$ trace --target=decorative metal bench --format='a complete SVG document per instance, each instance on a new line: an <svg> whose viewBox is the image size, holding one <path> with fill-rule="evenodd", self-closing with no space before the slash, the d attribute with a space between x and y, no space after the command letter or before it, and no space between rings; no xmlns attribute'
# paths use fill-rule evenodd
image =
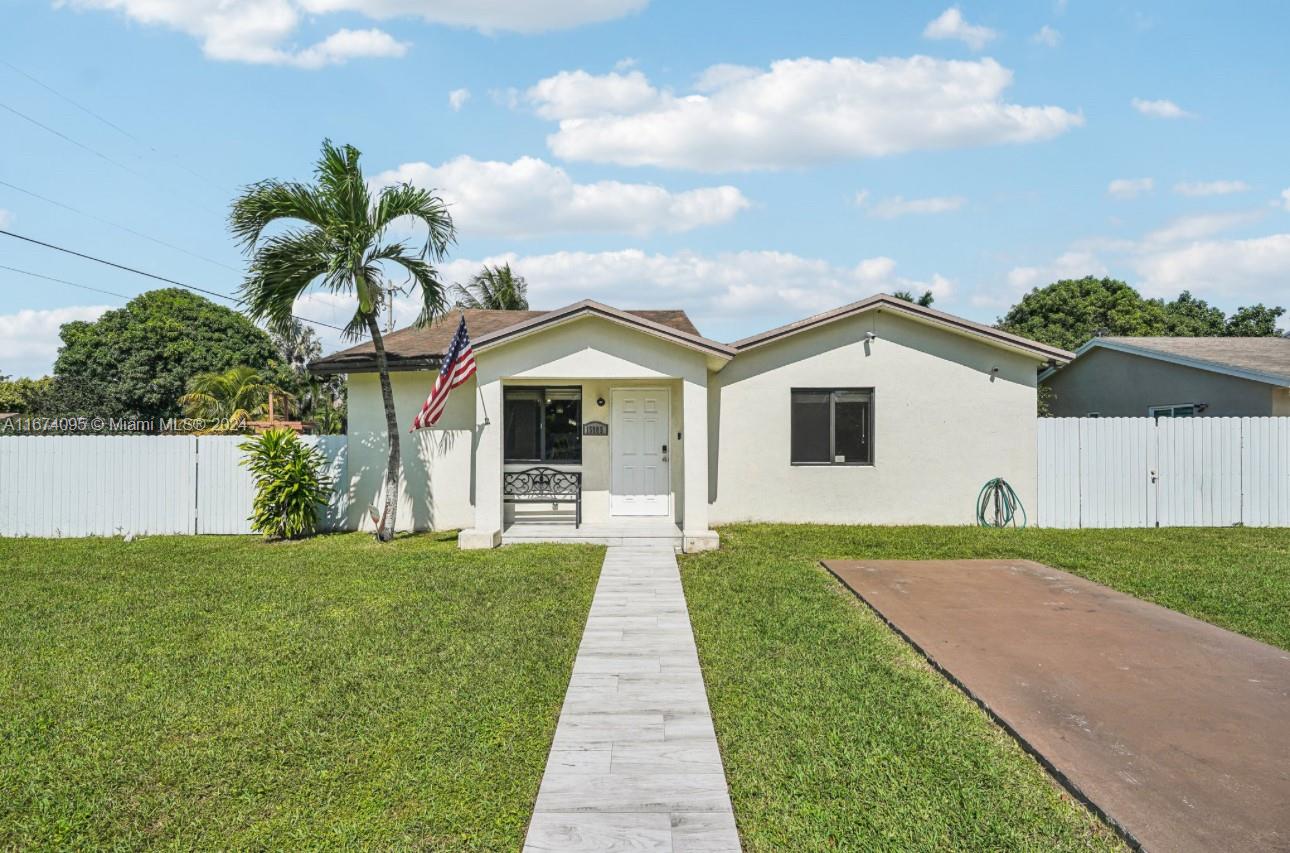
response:
<svg viewBox="0 0 1290 853"><path fill-rule="evenodd" d="M518 471L504 472L504 501L512 503L575 503L575 528L579 527L581 522L582 489L580 472L563 471L549 467L536 467Z"/></svg>

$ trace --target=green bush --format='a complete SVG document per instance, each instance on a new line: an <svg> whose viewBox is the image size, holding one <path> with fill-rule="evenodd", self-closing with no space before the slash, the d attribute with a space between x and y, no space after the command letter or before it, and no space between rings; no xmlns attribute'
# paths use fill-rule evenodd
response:
<svg viewBox="0 0 1290 853"><path fill-rule="evenodd" d="M332 481L320 472L326 461L320 451L305 445L293 431L286 429L272 429L239 445L248 454L242 463L250 470L255 479L257 490L250 519L253 530L272 538L294 539L313 533L316 527L318 508L328 503Z"/></svg>

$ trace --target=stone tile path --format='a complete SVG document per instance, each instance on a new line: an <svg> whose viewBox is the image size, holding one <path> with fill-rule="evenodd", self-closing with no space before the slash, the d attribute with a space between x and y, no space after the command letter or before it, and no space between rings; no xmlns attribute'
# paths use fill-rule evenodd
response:
<svg viewBox="0 0 1290 853"><path fill-rule="evenodd" d="M607 553L538 796L524 851L528 852L657 851L664 853L738 853L739 842L674 553L669 547L612 546Z"/></svg>

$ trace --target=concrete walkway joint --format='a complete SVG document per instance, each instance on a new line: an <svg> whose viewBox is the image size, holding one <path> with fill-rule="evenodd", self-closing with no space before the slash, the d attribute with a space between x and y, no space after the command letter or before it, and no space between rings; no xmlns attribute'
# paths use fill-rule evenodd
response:
<svg viewBox="0 0 1290 853"><path fill-rule="evenodd" d="M678 853L736 853L741 849L674 553L667 547L612 546L608 549L545 771L524 850L528 853L540 851L654 851Z"/></svg>

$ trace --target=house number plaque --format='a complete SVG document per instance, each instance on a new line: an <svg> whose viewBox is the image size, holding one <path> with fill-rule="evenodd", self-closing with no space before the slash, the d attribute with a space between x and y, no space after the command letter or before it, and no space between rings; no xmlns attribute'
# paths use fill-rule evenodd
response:
<svg viewBox="0 0 1290 853"><path fill-rule="evenodd" d="M583 432L584 436L608 436L608 424L600 421L590 421L583 424Z"/></svg>

